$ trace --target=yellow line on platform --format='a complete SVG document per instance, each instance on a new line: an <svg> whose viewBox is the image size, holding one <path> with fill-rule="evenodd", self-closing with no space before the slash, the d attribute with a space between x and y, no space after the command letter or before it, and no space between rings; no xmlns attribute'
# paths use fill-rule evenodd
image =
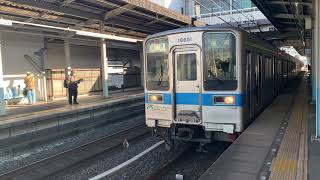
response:
<svg viewBox="0 0 320 180"><path fill-rule="evenodd" d="M301 84L298 89L298 95L295 100L291 113L287 128L282 141L277 155L272 165L269 180L304 180L306 176L306 167L307 129L307 100L306 96L305 79Z"/></svg>

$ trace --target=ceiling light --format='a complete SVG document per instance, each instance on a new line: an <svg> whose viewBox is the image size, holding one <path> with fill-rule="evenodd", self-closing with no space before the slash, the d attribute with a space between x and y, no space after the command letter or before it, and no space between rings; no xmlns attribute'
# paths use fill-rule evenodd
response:
<svg viewBox="0 0 320 180"><path fill-rule="evenodd" d="M131 38L124 37L118 36L92 32L77 30L69 28L66 28L54 26L39 24L26 22L16 21L4 19L0 18L0 25L11 26L14 24L12 23L19 24L33 26L45 28L54 29L65 31L75 32L78 35L83 36L94 37L104 39L108 39L121 41L132 42L136 43L138 41L142 41L142 40Z"/></svg>
<svg viewBox="0 0 320 180"><path fill-rule="evenodd" d="M0 25L8 26L12 26L12 22L13 23L11 20L1 19L0 19Z"/></svg>
<svg viewBox="0 0 320 180"><path fill-rule="evenodd" d="M109 39L122 41L131 42L137 42L138 40L136 39L123 37L112 35L97 33L92 32L84 31L77 30L76 33L78 35L84 36L95 37L105 39Z"/></svg>

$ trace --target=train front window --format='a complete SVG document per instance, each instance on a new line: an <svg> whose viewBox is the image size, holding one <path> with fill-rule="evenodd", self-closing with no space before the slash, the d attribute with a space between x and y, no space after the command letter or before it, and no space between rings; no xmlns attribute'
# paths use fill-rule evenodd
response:
<svg viewBox="0 0 320 180"><path fill-rule="evenodd" d="M196 55L195 53L191 53L189 54L179 54L177 58L177 77L179 81L188 81L197 80L197 68L196 59Z"/></svg>
<svg viewBox="0 0 320 180"><path fill-rule="evenodd" d="M169 86L168 55L168 40L166 39L155 39L147 42L146 48L146 63L147 67L146 72L146 85L148 90L169 90Z"/></svg>
<svg viewBox="0 0 320 180"><path fill-rule="evenodd" d="M204 38L203 36L204 42L204 90L235 90L237 87L237 79L236 56L236 43L235 36L231 33L204 33Z"/></svg>

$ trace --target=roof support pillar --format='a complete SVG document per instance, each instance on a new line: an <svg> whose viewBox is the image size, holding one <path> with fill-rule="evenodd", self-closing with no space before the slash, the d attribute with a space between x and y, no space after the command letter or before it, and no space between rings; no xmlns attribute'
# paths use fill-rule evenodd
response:
<svg viewBox="0 0 320 180"><path fill-rule="evenodd" d="M315 71L314 76L315 74L316 88L316 137L319 138L320 138L320 96L320 62L319 64L320 57L320 53L319 49L320 45L320 35L318 34L320 29L320 14L319 9L320 11L320 5L319 1L314 1L315 5L314 4L315 10L315 19L314 17L315 23L315 39L316 41L314 49L316 57L314 63L315 61Z"/></svg>
<svg viewBox="0 0 320 180"><path fill-rule="evenodd" d="M144 54L142 48L140 51L140 69L141 73L140 71L141 83L141 87L144 87Z"/></svg>
<svg viewBox="0 0 320 180"><path fill-rule="evenodd" d="M312 39L312 50L311 67L311 79L312 95L312 102L315 103L316 101L316 72L315 68L316 70L316 57L317 59L316 53L317 49L316 48L316 27L313 28ZM314 22L315 24L315 21Z"/></svg>
<svg viewBox="0 0 320 180"><path fill-rule="evenodd" d="M66 77L68 75L70 75L71 71L71 62L70 47L70 41L69 39L65 39L64 41L64 45L65 59L65 68L66 68L65 73Z"/></svg>
<svg viewBox="0 0 320 180"><path fill-rule="evenodd" d="M106 41L105 39L101 39L100 46L100 52L101 66L102 72L101 70L102 76L102 81L103 93L103 97L107 97L109 96L108 89L108 65L107 48ZM100 31L101 33L105 33L105 26L104 21L100 21Z"/></svg>
<svg viewBox="0 0 320 180"><path fill-rule="evenodd" d="M105 40L101 40L100 45L101 62L102 72L101 70L102 76L102 81L103 91L103 95L104 97L108 97L108 66L107 49L106 42Z"/></svg>
<svg viewBox="0 0 320 180"><path fill-rule="evenodd" d="M0 32L0 116L5 115L5 106L4 93L4 89L3 72L3 62L2 49L3 43L2 32Z"/></svg>

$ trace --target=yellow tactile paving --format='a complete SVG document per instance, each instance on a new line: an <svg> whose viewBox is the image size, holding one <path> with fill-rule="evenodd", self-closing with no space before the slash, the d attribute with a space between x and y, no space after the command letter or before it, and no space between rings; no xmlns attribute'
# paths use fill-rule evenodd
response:
<svg viewBox="0 0 320 180"><path fill-rule="evenodd" d="M307 99L305 94L306 90L304 81L302 82L298 90L298 96L297 96L291 113L289 122L281 144L279 148L278 153L272 164L269 180L301 180L305 179L306 175L306 166L305 168L307 141L306 142L307 119Z"/></svg>

